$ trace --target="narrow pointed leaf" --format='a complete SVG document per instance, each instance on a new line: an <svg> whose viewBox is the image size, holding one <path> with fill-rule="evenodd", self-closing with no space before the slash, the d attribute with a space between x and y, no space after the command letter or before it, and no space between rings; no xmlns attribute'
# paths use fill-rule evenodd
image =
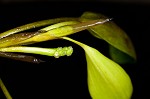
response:
<svg viewBox="0 0 150 99"><path fill-rule="evenodd" d="M95 26L99 24L104 24L104 23L109 21L109 19L104 19L106 20L93 20L85 22L82 22L82 23L78 21L70 21L62 22L55 24L52 25L44 28L38 31L44 31L44 33L41 33L33 37L18 43L19 44L29 43L32 42L30 43L35 42L40 42L50 40L56 39L61 37L64 36L70 35L78 32L89 28L90 27Z"/></svg>
<svg viewBox="0 0 150 99"><path fill-rule="evenodd" d="M59 18L61 19L57 19L41 21L29 24L21 26L18 28L13 29L9 31L3 32L5 33L0 34L0 47L5 47L17 45L22 45L33 44L33 43L45 41L50 40L56 39L62 36L70 35L86 29L93 26L100 24L102 24L109 21L109 19L101 20L95 20L84 22L81 23L81 22L74 18L70 18L71 21L64 21L65 20L69 20L69 18L67 19L63 18ZM58 21L63 21L46 27L39 30L35 32L26 33L22 33L14 34L16 33L25 30L30 29L34 27L37 27L57 22Z"/></svg>
<svg viewBox="0 0 150 99"><path fill-rule="evenodd" d="M88 29L91 33L92 35L96 37L104 40L114 47L115 48L125 53L131 57L136 60L136 54L132 43L130 39L126 33L119 27L113 22L111 21L106 23L105 23L101 25L99 25L92 27L89 29ZM94 13L90 12L85 12L81 17L81 19L82 21L86 21L98 19L106 19L107 17L101 14ZM119 57L117 56L116 57L119 61ZM112 52L111 50L110 52ZM112 55L111 53L110 55Z"/></svg>
<svg viewBox="0 0 150 99"><path fill-rule="evenodd" d="M7 52L9 53L5 52L0 52L0 57L9 58L10 59L22 61L26 62L37 63L37 64L43 62L45 62L35 57L27 55L17 54L19 53L15 54L17 53L13 53Z"/></svg>
<svg viewBox="0 0 150 99"><path fill-rule="evenodd" d="M23 31L35 28L48 25L60 22L67 21L71 21L75 20L73 21L77 20L75 21L79 20L76 18L62 17L64 18L60 18L50 19L44 20L31 23L26 24L15 28L9 30L2 33L0 33L0 39L10 35L13 34Z"/></svg>
<svg viewBox="0 0 150 99"><path fill-rule="evenodd" d="M0 40L0 48L5 47L12 46L17 44L20 43L20 42L30 38L40 33L38 32L26 32L28 33L24 33L14 34L1 39Z"/></svg>

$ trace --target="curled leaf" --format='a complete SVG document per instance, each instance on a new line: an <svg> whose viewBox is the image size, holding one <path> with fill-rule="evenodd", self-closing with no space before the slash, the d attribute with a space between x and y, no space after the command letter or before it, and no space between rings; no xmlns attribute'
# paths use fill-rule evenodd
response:
<svg viewBox="0 0 150 99"><path fill-rule="evenodd" d="M130 78L123 68L118 64L106 57L97 50L84 44L69 38L65 37L62 37L65 39L73 42L81 46L85 51L86 58L87 62L88 74L88 83L89 91L91 95L92 99L129 99L131 98L133 89L131 80L130 79Z"/></svg>

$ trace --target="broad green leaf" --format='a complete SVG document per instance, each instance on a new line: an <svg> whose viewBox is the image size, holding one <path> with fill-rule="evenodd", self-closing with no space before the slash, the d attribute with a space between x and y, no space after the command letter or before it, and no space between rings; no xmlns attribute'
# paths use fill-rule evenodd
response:
<svg viewBox="0 0 150 99"><path fill-rule="evenodd" d="M125 53L134 59L136 59L136 54L132 43L130 39L126 33L118 26L113 22L111 21L109 22L107 22L103 24L92 27L89 29L88 29L91 33L92 35L96 37L104 40L114 47L115 48ZM85 12L81 17L81 19L83 22L91 20L100 19L106 19L107 17L101 14L94 13L90 12ZM120 57L116 56L114 57L117 58L119 60ZM114 51L109 51L112 52ZM112 55L111 53L110 55ZM114 60L116 60L115 58Z"/></svg>
<svg viewBox="0 0 150 99"><path fill-rule="evenodd" d="M84 44L69 38L65 37L62 37L65 39L73 42L81 46L85 51L86 58L87 62L88 74L88 85L89 91L91 95L92 99L129 99L131 98L133 89L131 80L130 79L130 78L124 69L118 64L106 57L97 50Z"/></svg>

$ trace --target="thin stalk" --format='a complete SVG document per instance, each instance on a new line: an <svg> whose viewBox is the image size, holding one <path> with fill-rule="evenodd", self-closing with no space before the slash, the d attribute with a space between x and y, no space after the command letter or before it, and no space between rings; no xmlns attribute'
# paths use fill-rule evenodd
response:
<svg viewBox="0 0 150 99"><path fill-rule="evenodd" d="M2 80L1 79L0 77L0 87L2 90L4 94L7 99L12 99L11 95L10 94L4 84Z"/></svg>
<svg viewBox="0 0 150 99"><path fill-rule="evenodd" d="M2 52L14 52L29 53L36 54L50 56L54 56L55 58L59 58L61 56L66 56L64 55L69 56L73 53L73 48L71 46L67 47L63 47L62 49L62 47L54 48L46 48L32 47L18 46L14 47L0 48L1 53Z"/></svg>

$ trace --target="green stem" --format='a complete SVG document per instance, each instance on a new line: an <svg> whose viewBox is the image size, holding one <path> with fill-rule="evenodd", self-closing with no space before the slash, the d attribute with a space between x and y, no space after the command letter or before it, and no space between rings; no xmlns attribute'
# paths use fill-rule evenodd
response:
<svg viewBox="0 0 150 99"><path fill-rule="evenodd" d="M54 48L46 48L32 47L18 46L19 47L14 47L0 48L0 51L3 52L15 52L28 53L37 54L49 56L54 56L55 58L59 58L61 56L66 56L64 55L70 56L73 52L73 48L71 46L67 47L63 47L62 49L62 47Z"/></svg>
<svg viewBox="0 0 150 99"><path fill-rule="evenodd" d="M2 90L4 94L7 99L12 99L11 95L10 94L4 84L2 80L1 79L0 77L0 87Z"/></svg>
<svg viewBox="0 0 150 99"><path fill-rule="evenodd" d="M89 46L82 43L73 39L72 39L68 37L61 37L61 38L72 42L80 46L81 46L84 50L85 46Z"/></svg>

